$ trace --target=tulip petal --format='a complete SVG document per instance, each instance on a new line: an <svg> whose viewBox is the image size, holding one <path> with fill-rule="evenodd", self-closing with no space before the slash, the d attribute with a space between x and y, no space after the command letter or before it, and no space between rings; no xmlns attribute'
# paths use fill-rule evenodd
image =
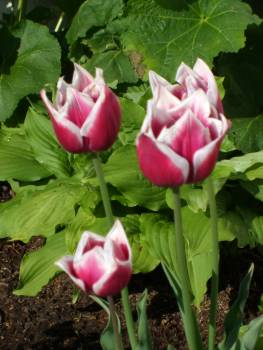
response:
<svg viewBox="0 0 263 350"><path fill-rule="evenodd" d="M191 165L193 156L196 151L204 146L211 141L209 129L205 127L197 117L193 114L191 110L187 110L175 124L171 127L163 130L159 136L158 141L165 143L171 147L175 153L188 160Z"/></svg>
<svg viewBox="0 0 263 350"><path fill-rule="evenodd" d="M193 166L194 172L193 177L195 182L200 181L209 176L212 171L214 167L220 150L220 146L223 139L227 131L230 126L227 119L221 114L220 116L221 120L221 128L219 128L219 124L217 123L218 132L219 136L211 142L204 147L199 149L194 155L193 160Z"/></svg>
<svg viewBox="0 0 263 350"><path fill-rule="evenodd" d="M56 106L58 109L58 110L65 104L66 100L66 92L69 85L64 81L63 77L60 77L57 84L57 91L56 102Z"/></svg>
<svg viewBox="0 0 263 350"><path fill-rule="evenodd" d="M81 135L89 140L89 151L94 152L104 150L108 148L113 144L115 140L120 127L120 122L121 116L120 107L117 98L113 93L108 87L104 85L101 89L99 96L91 111L89 116L83 125L80 131Z"/></svg>
<svg viewBox="0 0 263 350"><path fill-rule="evenodd" d="M144 134L140 134L137 140L137 150L140 167L145 176L153 183L159 186L169 186L173 187L178 186L185 182L188 176L189 170L189 166L188 161L177 154L170 148L165 144L157 141L148 135Z"/></svg>
<svg viewBox="0 0 263 350"><path fill-rule="evenodd" d="M94 79L92 75L87 71L79 65L76 63L74 63L74 71L72 79L72 85L76 90L83 91L86 87L94 82Z"/></svg>
<svg viewBox="0 0 263 350"><path fill-rule="evenodd" d="M103 247L105 242L105 238L99 235L92 232L86 231L82 234L75 253L74 260L78 260L81 259L82 255L84 254L88 251L92 249L96 246Z"/></svg>
<svg viewBox="0 0 263 350"><path fill-rule="evenodd" d="M149 81L153 95L154 97L157 93L158 94L156 90L158 86L162 86L167 88L169 90L172 86L169 82L155 72L150 70L149 73Z"/></svg>
<svg viewBox="0 0 263 350"><path fill-rule="evenodd" d="M75 89L68 87L67 92L67 103L65 106L65 114L67 114L67 119L68 119L80 128L81 128L84 123L87 119L94 105L93 101L92 100L88 95L82 94Z"/></svg>
<svg viewBox="0 0 263 350"><path fill-rule="evenodd" d="M93 285L93 292L97 295L101 297L104 297L118 294L128 283L131 277L132 272L131 267L132 266L128 263L124 265L119 265L111 266L111 270L110 268L102 277L98 282Z"/></svg>
<svg viewBox="0 0 263 350"><path fill-rule="evenodd" d="M86 291L85 285L83 281L77 277L76 272L74 268L73 261L73 257L71 256L64 256L64 257L57 261L55 264L68 274L68 275L76 285L84 291Z"/></svg>
<svg viewBox="0 0 263 350"><path fill-rule="evenodd" d="M92 287L97 281L101 279L109 267L109 261L105 259L105 254L103 248L96 246L91 250L87 252L78 260L74 259L74 268L79 279L84 281L86 289L88 290L92 289Z"/></svg>
<svg viewBox="0 0 263 350"><path fill-rule="evenodd" d="M212 72L208 66L202 59L198 58L193 68L194 72L196 72L200 78L204 80L206 83L206 92L208 97L210 101L213 105L218 107L218 100L220 100L217 85L214 76ZM219 110L220 113L222 113L222 110ZM222 103L221 106L222 108Z"/></svg>
<svg viewBox="0 0 263 350"><path fill-rule="evenodd" d="M82 151L83 145L82 137L81 137L79 128L74 124L70 121L66 119L66 115L63 115L63 113L59 113L54 107L47 97L45 90L41 90L40 95L47 109L49 114L57 137L60 143L67 151L72 152L78 153Z"/></svg>
<svg viewBox="0 0 263 350"><path fill-rule="evenodd" d="M124 229L120 221L116 220L112 228L108 234L106 238L105 249L108 241L112 241L113 243L113 254L114 258L118 260L119 264L120 263L127 261L131 261L131 251L129 243Z"/></svg>

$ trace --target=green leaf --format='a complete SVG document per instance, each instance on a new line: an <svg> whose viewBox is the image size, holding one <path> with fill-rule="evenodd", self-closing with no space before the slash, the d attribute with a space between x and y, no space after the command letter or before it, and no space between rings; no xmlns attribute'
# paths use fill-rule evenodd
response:
<svg viewBox="0 0 263 350"><path fill-rule="evenodd" d="M223 341L219 345L219 350L230 350L237 340L239 333L240 327L241 327L244 315L244 310L247 299L249 294L249 290L254 270L254 266L253 263L245 276L241 282L237 298L231 307L225 319L224 326L225 333L225 337Z"/></svg>
<svg viewBox="0 0 263 350"><path fill-rule="evenodd" d="M263 114L253 118L248 118L232 119L232 127L229 132L230 138L234 143L236 147L244 153L254 152L262 150L263 146Z"/></svg>
<svg viewBox="0 0 263 350"><path fill-rule="evenodd" d="M263 201L263 181L261 180L254 180L256 181L246 182L242 181L241 184L242 187L250 193L257 199L261 201Z"/></svg>
<svg viewBox="0 0 263 350"><path fill-rule="evenodd" d="M47 83L53 83L57 80L60 73L60 48L57 41L49 32L48 27L29 21L21 22L18 28L12 32L13 35L21 40L17 58L15 64L11 67L10 74L3 74L0 78L0 120L4 121L11 116L17 105L20 99L29 94L34 93L38 93L41 88Z"/></svg>
<svg viewBox="0 0 263 350"><path fill-rule="evenodd" d="M31 148L27 142L23 130L18 128L17 129L9 128L4 128L0 130L0 179L3 180L16 179L22 181L36 181L46 177L50 176L50 172L47 170L35 159Z"/></svg>
<svg viewBox="0 0 263 350"><path fill-rule="evenodd" d="M52 126L51 121L42 115L30 108L27 114L26 119L24 124L28 142L32 148L35 157L39 163L47 169L50 173L55 175L59 178L68 177L70 168L69 167L68 157L66 152L61 148L56 139Z"/></svg>
<svg viewBox="0 0 263 350"><path fill-rule="evenodd" d="M54 234L58 226L63 226L71 222L75 216L75 208L76 204L80 203L83 197L88 194L90 199L96 201L97 195L94 196L94 190L80 184L72 182L62 182L58 180L40 188L31 186L30 185L28 191L24 190L16 195L15 200L3 204L0 209L0 238L8 237L26 242L34 235L48 237Z"/></svg>
<svg viewBox="0 0 263 350"><path fill-rule="evenodd" d="M93 27L100 27L104 26L118 16L122 14L122 10L123 4L122 0L86 0L80 7L74 18L66 36L68 43L71 44L79 38L84 37L87 31Z"/></svg>
<svg viewBox="0 0 263 350"><path fill-rule="evenodd" d="M123 195L123 196L129 200L131 206L139 205L156 211L165 206L165 189L155 186L145 179L138 166L138 162L135 147L130 145L127 145L114 151L103 168L106 181L116 187Z"/></svg>
<svg viewBox="0 0 263 350"><path fill-rule="evenodd" d="M63 256L67 254L67 250L65 244L65 236L64 232L60 232L54 235L47 239L46 244L42 247L36 251L28 253L23 257L22 262L20 268L20 278L18 288L14 292L15 295L35 296L41 291L42 287L46 285L55 275L60 269L53 264Z"/></svg>
<svg viewBox="0 0 263 350"><path fill-rule="evenodd" d="M263 343L262 338L263 316L261 316L253 320L245 327L246 329L244 334L240 337L238 342L239 344L239 349L242 350L261 350L262 348Z"/></svg>
<svg viewBox="0 0 263 350"><path fill-rule="evenodd" d="M248 25L254 23L260 24L260 19L256 16L252 14L250 7L246 4L238 0L232 0L229 7L229 0L214 0L186 1L186 8L180 11L176 11L159 6L152 0L131 0L128 4L127 17L121 23L126 30L122 35L122 41L128 50L133 50L143 55L145 65L170 79L174 79L175 73L178 66L182 61L188 64L193 65L197 57L201 57L211 66L213 58L221 52L237 52L245 43L245 37L244 33Z"/></svg>
<svg viewBox="0 0 263 350"><path fill-rule="evenodd" d="M160 262L160 260L155 258L151 253L151 247L148 242L145 236L140 229L140 215L128 215L121 218L121 221L124 226L126 232L132 249L132 257L133 269L132 267L133 274L140 273L147 273L155 269Z"/></svg>
<svg viewBox="0 0 263 350"><path fill-rule="evenodd" d="M182 209L183 230L186 242L186 249L188 268L191 284L192 292L194 296L194 302L197 307L200 304L206 291L206 284L211 275L212 268L211 263L211 225L210 220L203 212L195 213L186 207ZM141 229L152 248L151 253L164 264L176 275L178 268L175 247L175 234L174 223L166 220L166 218L156 214L142 214L140 219L141 223ZM219 240L234 240L231 223L228 219L220 218L218 224Z"/></svg>
<svg viewBox="0 0 263 350"><path fill-rule="evenodd" d="M105 80L109 83L116 81L119 83L137 83L138 78L132 66L128 56L121 50L111 50L109 51L95 54L85 63L84 68L94 73L97 66L103 69L104 73Z"/></svg>
<svg viewBox="0 0 263 350"><path fill-rule="evenodd" d="M138 315L138 344L136 348L136 350L151 350L152 348L152 344L150 331L148 322L147 317L146 308L147 310L147 298L148 294L147 293L147 288L143 293L139 301L136 306Z"/></svg>

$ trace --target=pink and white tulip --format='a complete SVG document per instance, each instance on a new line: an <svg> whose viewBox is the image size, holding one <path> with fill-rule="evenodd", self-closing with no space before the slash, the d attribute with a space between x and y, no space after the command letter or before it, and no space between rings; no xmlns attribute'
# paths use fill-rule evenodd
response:
<svg viewBox="0 0 263 350"><path fill-rule="evenodd" d="M80 240L74 256L65 256L56 263L61 269L65 271L77 286L87 293L103 297L114 295L119 293L129 282L132 272L131 249L121 222L117 220L112 228L105 238L92 232L84 232Z"/></svg>
<svg viewBox="0 0 263 350"><path fill-rule="evenodd" d="M141 170L150 181L159 186L175 187L187 183L199 182L209 176L215 165L222 141L230 125L223 113L223 109L215 79L209 68L202 60L198 58L193 70L183 63L178 68L176 79L180 84L172 85L153 71L149 73L150 84L152 89L153 97L148 103L146 116L137 140L137 151Z"/></svg>
<svg viewBox="0 0 263 350"><path fill-rule="evenodd" d="M117 96L107 87L103 78L103 70L96 68L96 77L94 78L83 68L79 64L74 64L75 67L71 84L66 83L62 77L58 80L56 101L52 105L46 94L45 90L41 90L40 95L48 111L57 137L60 143L67 151L75 153L86 152L96 152L104 150L110 147L114 143L120 127L121 117L120 107Z"/></svg>

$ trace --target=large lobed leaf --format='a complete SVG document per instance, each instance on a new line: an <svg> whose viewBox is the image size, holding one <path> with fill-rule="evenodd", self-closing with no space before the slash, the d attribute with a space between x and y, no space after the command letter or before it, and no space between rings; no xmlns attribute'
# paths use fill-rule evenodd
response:
<svg viewBox="0 0 263 350"><path fill-rule="evenodd" d="M18 50L18 56L14 65L10 68L10 73L1 75L0 80L0 121L4 121L11 116L20 99L29 94L34 93L38 93L41 88L47 83L54 83L57 79L60 73L60 48L58 43L55 38L51 36L47 27L27 20L27 21L21 23L17 29L12 32L15 37L20 39L20 46Z"/></svg>
<svg viewBox="0 0 263 350"><path fill-rule="evenodd" d="M174 79L176 69L182 61L188 64L192 65L195 61L197 57L203 58L208 64L212 64L213 59L220 52L237 52L245 43L245 37L244 32L248 25L252 23L260 23L259 17L252 15L250 7L239 0L215 0L185 1L186 7L180 11L176 11L159 6L154 0L131 0L128 4L127 18L121 24L126 26L126 30L122 35L122 40L127 49L139 52L144 57L144 62L148 68L155 70L170 79Z"/></svg>

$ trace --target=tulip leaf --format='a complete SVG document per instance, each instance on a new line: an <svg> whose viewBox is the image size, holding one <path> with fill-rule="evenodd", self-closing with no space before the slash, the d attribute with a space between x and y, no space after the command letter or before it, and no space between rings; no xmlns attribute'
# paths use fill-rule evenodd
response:
<svg viewBox="0 0 263 350"><path fill-rule="evenodd" d="M3 180L16 179L22 181L37 181L43 178L45 178L51 175L49 171L42 166L35 158L32 153L32 150L30 146L27 142L23 128L2 128L0 131L0 179Z"/></svg>
<svg viewBox="0 0 263 350"><path fill-rule="evenodd" d="M53 130L52 125L50 120L45 117L41 114L30 108L27 114L26 119L24 124L26 133L28 138L27 139L32 148L35 157L40 164L47 169L50 173L55 175L59 178L69 176L69 164L67 154L61 147L58 143Z"/></svg>
<svg viewBox="0 0 263 350"><path fill-rule="evenodd" d="M148 294L147 293L147 288L143 293L139 301L136 306L138 315L138 343L136 349L137 350L152 350L152 344L151 335L148 322L146 310L147 308L147 298Z"/></svg>
<svg viewBox="0 0 263 350"><path fill-rule="evenodd" d="M60 73L60 48L58 43L54 37L49 32L47 27L27 20L20 23L19 27L12 31L12 35L16 38L20 39L20 44L17 58L14 64L10 69L10 74L1 74L0 81L0 121L3 121L10 117L15 109L20 99L29 94L34 93L38 93L41 88L47 83L54 83L57 79Z"/></svg>
<svg viewBox="0 0 263 350"><path fill-rule="evenodd" d="M192 66L198 57L202 58L211 66L213 59L220 52L237 52L245 43L245 36L244 32L249 24L255 23L259 24L260 20L256 15L252 15L252 11L248 5L239 0L231 0L231 7L228 0L215 0L185 1L185 8L178 11L160 6L153 0L130 0L128 4L127 16L122 22L122 28L126 28L121 37L123 44L128 50L132 50L142 55L144 64L150 69L152 69L169 79L174 79L176 70L182 61Z"/></svg>
<svg viewBox="0 0 263 350"><path fill-rule="evenodd" d="M89 201L97 201L97 196L92 188L72 182L62 182L57 180L39 188L35 186L28 186L28 190L23 189L21 192L18 192L14 200L4 203L0 209L0 238L8 237L26 242L34 235L48 237L54 234L56 230L59 226L63 226L70 223L75 218L75 206L80 203L83 198L89 199Z"/></svg>
<svg viewBox="0 0 263 350"><path fill-rule="evenodd" d="M199 306L206 291L206 284L211 275L212 268L211 263L211 225L210 220L206 215L201 212L197 213L192 212L188 207L182 209L184 235L186 240L188 267L195 306ZM169 270L176 275L177 271L177 263L175 247L175 234L174 223L159 215L155 214L142 214L140 219L141 223L141 230L145 235L152 249L150 253L160 260L162 264L166 265ZM230 221L224 218L219 218L219 240L223 240L230 241L234 239L234 230Z"/></svg>
<svg viewBox="0 0 263 350"><path fill-rule="evenodd" d="M237 298L231 307L225 319L224 324L225 337L223 341L219 346L219 350L230 350L237 340L239 333L240 327L241 327L244 315L244 310L247 299L249 294L249 290L254 270L254 265L252 264L250 268L240 284L239 290Z"/></svg>
<svg viewBox="0 0 263 350"><path fill-rule="evenodd" d="M104 166L104 172L107 183L108 182L117 188L129 202L130 206L140 205L152 210L156 211L165 206L165 189L153 185L144 177L139 168L135 147L131 145L127 145L114 151Z"/></svg>
<svg viewBox="0 0 263 350"><path fill-rule="evenodd" d="M84 37L87 31L93 27L100 27L104 26L122 13L123 1L121 0L87 0L80 6L78 11L74 17L71 25L67 33L66 37L69 44L73 43L79 38Z"/></svg>
<svg viewBox="0 0 263 350"><path fill-rule="evenodd" d="M263 346L263 336L262 332L263 324L263 316L261 315L262 316L256 318L251 321L248 325L241 327L240 334L237 342L238 346L238 349L243 350L261 350Z"/></svg>
<svg viewBox="0 0 263 350"><path fill-rule="evenodd" d="M68 254L65 243L65 232L60 232L48 238L44 246L36 251L30 252L23 257L22 262L20 268L20 278L18 288L14 292L15 295L35 296L41 291L42 287L46 285L59 271L59 269L54 263L58 260L63 256Z"/></svg>

